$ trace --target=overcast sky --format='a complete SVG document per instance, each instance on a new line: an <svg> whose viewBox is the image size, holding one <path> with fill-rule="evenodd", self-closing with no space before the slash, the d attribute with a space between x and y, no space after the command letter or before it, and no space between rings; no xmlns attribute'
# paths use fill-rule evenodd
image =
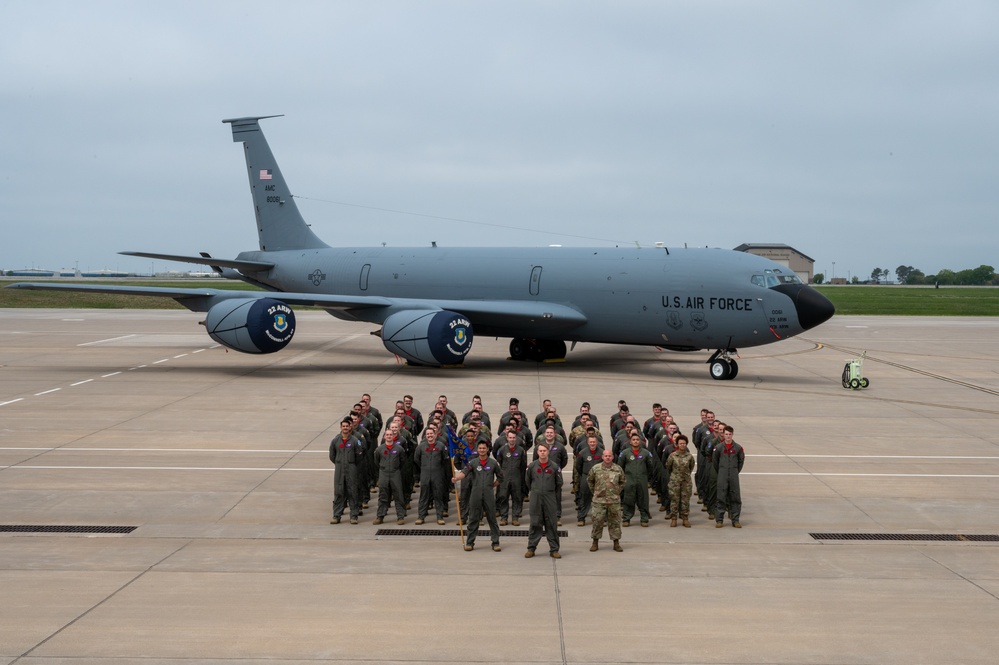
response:
<svg viewBox="0 0 999 665"><path fill-rule="evenodd" d="M928 273L999 264L999 2L710 2L627 1L601 2L67 2L0 0L4 36L0 43L0 225L0 268L106 268L149 273L153 261L117 255L123 249L230 257L257 244L243 156L223 118L284 113L261 124L307 222L330 245L609 245L620 244L733 247L741 243L785 242L815 259L817 272L869 276L873 268L911 265ZM156 263L155 269L198 269L188 264Z"/></svg>

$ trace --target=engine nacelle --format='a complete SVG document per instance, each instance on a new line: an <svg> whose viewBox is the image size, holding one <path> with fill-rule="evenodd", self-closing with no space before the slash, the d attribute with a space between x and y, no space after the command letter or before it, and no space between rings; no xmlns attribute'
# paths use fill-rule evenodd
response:
<svg viewBox="0 0 999 665"><path fill-rule="evenodd" d="M381 335L384 345L389 351L417 364L436 366L462 363L472 345L473 333L470 321L464 316L455 312L440 310L407 310L392 314L384 321Z"/></svg>
<svg viewBox="0 0 999 665"><path fill-rule="evenodd" d="M269 298L258 299L235 299L225 300L213 306L208 312L205 322L206 328L212 339L228 348L247 353L272 353L283 349L292 339L295 329L295 316L293 310L285 303Z"/></svg>

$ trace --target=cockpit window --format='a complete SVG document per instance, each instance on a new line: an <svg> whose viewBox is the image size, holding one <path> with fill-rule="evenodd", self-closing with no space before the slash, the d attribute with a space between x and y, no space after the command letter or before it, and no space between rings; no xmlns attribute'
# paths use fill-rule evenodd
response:
<svg viewBox="0 0 999 665"><path fill-rule="evenodd" d="M751 281L753 284L761 287L765 287L765 279L763 275L757 275L752 275Z"/></svg>
<svg viewBox="0 0 999 665"><path fill-rule="evenodd" d="M764 271L763 280L767 289L782 284L801 284L802 282L795 272L791 271L785 271L778 269L768 269ZM760 276L754 275L752 279L754 284L760 284L757 280Z"/></svg>
<svg viewBox="0 0 999 665"><path fill-rule="evenodd" d="M800 284L801 281L794 272L784 272L778 269L773 271L781 284Z"/></svg>

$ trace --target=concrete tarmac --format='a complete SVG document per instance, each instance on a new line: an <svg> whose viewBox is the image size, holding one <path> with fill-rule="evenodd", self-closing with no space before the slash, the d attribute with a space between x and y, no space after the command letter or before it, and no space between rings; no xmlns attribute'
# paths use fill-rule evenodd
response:
<svg viewBox="0 0 999 665"><path fill-rule="evenodd" d="M999 645L999 318L837 317L801 338L742 352L738 379L720 383L707 376L706 353L678 354L647 348L580 344L562 364L519 363L507 360L507 340L478 338L464 368L432 369L399 365L364 324L340 322L321 312L299 313L297 337L283 353L252 357L216 347L187 311L0 310L0 525L9 530L0 534L0 663L373 663L996 663ZM408 392L425 413L442 392L460 415L477 393L495 420L515 395L532 418L547 397L568 420L587 399L604 425L621 398L644 420L661 401L689 434L705 406L731 425L748 454L743 477L743 529L717 528L698 507L692 510L693 528L673 528L655 511L651 527L624 529L624 553L613 553L607 540L590 553L590 526L575 527L571 494L565 493L561 559L524 558L526 525L505 534L498 554L480 537L474 552L465 553L457 537L377 534L402 529L430 533L438 526L395 525L373 526L373 504L357 525L330 525L333 472L327 449L341 418L364 391L383 412ZM870 389L852 392L841 387L843 363L866 350ZM136 526L127 534L9 532L24 525ZM453 505L447 528L456 528Z"/></svg>

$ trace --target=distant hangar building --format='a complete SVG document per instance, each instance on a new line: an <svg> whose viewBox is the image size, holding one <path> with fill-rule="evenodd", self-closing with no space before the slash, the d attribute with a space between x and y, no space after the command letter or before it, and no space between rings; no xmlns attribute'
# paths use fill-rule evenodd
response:
<svg viewBox="0 0 999 665"><path fill-rule="evenodd" d="M805 284L812 283L814 272L814 259L802 253L789 245L777 243L764 244L752 243L745 243L734 248L735 251L740 251L767 258L792 270Z"/></svg>

